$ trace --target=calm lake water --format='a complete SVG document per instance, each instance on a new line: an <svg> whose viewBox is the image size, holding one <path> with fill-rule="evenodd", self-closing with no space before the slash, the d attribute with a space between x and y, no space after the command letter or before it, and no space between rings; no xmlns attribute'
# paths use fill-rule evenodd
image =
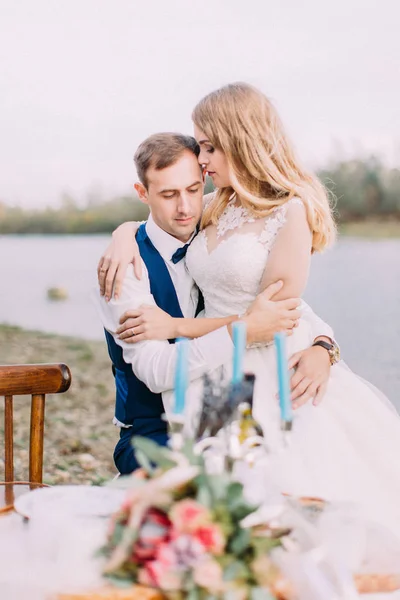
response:
<svg viewBox="0 0 400 600"><path fill-rule="evenodd" d="M342 349L342 355L351 368L381 388L400 409L400 240L371 241L347 238L340 241L335 248L324 255L314 257L310 279L305 298L319 315L332 325ZM107 243L108 236L2 236L0 240L0 322L19 325L23 327L94 339L103 339L103 333L89 295L96 281L96 268L98 259ZM47 299L46 289L53 286L62 286L68 290L69 298L66 302L52 302Z"/></svg>

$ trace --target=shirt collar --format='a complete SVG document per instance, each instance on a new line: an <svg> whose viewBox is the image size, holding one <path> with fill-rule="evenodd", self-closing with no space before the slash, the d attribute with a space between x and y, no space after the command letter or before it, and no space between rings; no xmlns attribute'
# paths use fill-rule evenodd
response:
<svg viewBox="0 0 400 600"><path fill-rule="evenodd" d="M184 243L169 234L158 226L150 213L146 225L146 232L150 240L161 256L166 261L171 262L172 255L180 248L181 248L192 241L197 231L194 231L188 242Z"/></svg>

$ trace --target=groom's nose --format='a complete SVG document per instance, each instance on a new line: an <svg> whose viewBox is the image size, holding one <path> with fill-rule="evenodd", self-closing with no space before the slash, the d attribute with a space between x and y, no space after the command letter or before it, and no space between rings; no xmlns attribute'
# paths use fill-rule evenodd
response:
<svg viewBox="0 0 400 600"><path fill-rule="evenodd" d="M188 214L190 213L191 205L190 198L189 194L185 191L180 194L178 202L177 209L180 214Z"/></svg>

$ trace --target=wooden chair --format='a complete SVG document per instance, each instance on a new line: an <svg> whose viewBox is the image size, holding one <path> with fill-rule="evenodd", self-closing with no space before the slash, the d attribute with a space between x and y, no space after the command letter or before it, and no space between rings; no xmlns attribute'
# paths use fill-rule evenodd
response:
<svg viewBox="0 0 400 600"><path fill-rule="evenodd" d="M13 503L14 497L23 491L24 486L30 489L42 486L45 398L46 394L63 393L69 389L71 382L71 374L69 368L64 364L38 364L36 365L20 365L0 366L0 397L4 395L5 403L4 419L5 463L5 471L4 494L5 498L1 499L2 493L0 489L0 511ZM28 483L14 482L13 439L13 398L17 395L31 395L30 443L29 452L29 476Z"/></svg>

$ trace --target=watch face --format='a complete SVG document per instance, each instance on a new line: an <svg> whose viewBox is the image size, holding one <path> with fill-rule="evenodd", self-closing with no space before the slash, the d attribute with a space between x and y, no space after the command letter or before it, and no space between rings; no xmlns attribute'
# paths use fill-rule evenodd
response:
<svg viewBox="0 0 400 600"><path fill-rule="evenodd" d="M340 361L340 351L338 346L336 345L332 345L330 352L329 352L331 356L332 362L332 364L334 364Z"/></svg>

